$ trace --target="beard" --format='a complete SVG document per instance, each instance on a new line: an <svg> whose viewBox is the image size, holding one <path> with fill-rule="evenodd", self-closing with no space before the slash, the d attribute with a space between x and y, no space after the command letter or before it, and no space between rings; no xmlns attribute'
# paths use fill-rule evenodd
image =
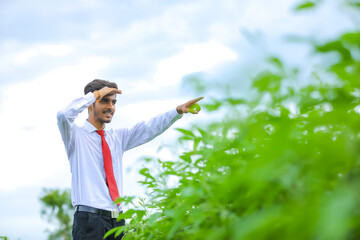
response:
<svg viewBox="0 0 360 240"><path fill-rule="evenodd" d="M101 112L96 110L94 105L94 120L95 118L98 122L103 123L110 123L112 119L114 112L110 109L106 109L102 111ZM107 117L109 115L112 117Z"/></svg>

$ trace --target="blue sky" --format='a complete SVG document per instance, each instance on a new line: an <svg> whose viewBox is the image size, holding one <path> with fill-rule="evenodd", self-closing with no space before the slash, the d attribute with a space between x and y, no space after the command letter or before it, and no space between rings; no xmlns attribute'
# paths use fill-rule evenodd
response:
<svg viewBox="0 0 360 240"><path fill-rule="evenodd" d="M116 81L124 94L118 97L117 112L111 127L126 127L173 108L189 99L198 97L181 85L181 78L195 72L204 72L208 79L221 82L223 76L229 75L240 65L244 66L239 71L248 71L265 54L276 52L289 61L300 62L308 57L309 49L284 44L284 34L301 34L322 38L330 38L339 32L353 27L353 23L336 10L339 6L335 4L327 5L312 13L306 13L296 16L291 12L295 1L283 0L272 1L246 0L151 1L147 0L123 1L108 0L50 1L40 0L35 1L3 0L0 5L0 124L4 127L0 143L2 157L0 163L0 234L14 239L46 239L45 228L49 226L40 216L39 195L43 187L61 188L70 187L71 174L56 122L56 113L74 98L83 94L83 88L91 79L99 78ZM137 171L141 166L138 158L145 155L171 158L171 151L156 152L159 146L173 141L177 134L171 129L150 143L125 153L125 193L131 195L142 193L136 182L141 179ZM197 116L185 116L173 127L184 127L205 121L210 115L204 111ZM244 30L258 36L262 47L250 43L243 35ZM86 112L79 117L78 123L86 119ZM248 83L248 78L239 80L245 87Z"/></svg>

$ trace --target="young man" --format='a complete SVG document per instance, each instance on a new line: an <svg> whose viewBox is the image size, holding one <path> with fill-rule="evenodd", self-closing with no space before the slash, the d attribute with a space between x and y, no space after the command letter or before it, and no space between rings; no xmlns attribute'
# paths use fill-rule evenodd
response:
<svg viewBox="0 0 360 240"><path fill-rule="evenodd" d="M149 121L139 123L128 129L109 129L105 128L106 123L110 123L115 112L116 95L122 93L114 82L96 79L86 85L84 91L85 95L74 100L64 109L58 112L57 116L59 128L70 164L72 175L72 203L75 208L74 220L72 233L74 240L85 239L97 240L103 239L104 234L109 230L115 227L125 225L124 221L117 222L116 219L121 212L121 205L113 202L123 194L122 157L124 152L151 140L163 132L168 128L185 113L191 112L197 114L197 110L191 110L190 106L202 99L202 97L187 102L170 111L155 117ZM81 127L74 123L75 117L88 107L88 118Z"/></svg>

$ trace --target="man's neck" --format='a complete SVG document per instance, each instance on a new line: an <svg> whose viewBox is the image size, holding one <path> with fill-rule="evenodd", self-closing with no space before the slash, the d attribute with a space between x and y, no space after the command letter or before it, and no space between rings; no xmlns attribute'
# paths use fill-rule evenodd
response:
<svg viewBox="0 0 360 240"><path fill-rule="evenodd" d="M101 123L97 121L92 120L94 119L88 118L87 121L91 123L97 130L103 130L105 127L105 123Z"/></svg>

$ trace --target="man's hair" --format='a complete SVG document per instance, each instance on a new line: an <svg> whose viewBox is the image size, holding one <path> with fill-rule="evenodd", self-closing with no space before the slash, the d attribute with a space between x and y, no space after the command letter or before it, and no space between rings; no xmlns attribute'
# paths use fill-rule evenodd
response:
<svg viewBox="0 0 360 240"><path fill-rule="evenodd" d="M111 88L115 88L118 89L117 84L114 82L110 82L106 80L99 79L95 79L87 84L84 89L84 93L85 95L90 92L95 92L93 91L99 90L106 86L107 87Z"/></svg>

